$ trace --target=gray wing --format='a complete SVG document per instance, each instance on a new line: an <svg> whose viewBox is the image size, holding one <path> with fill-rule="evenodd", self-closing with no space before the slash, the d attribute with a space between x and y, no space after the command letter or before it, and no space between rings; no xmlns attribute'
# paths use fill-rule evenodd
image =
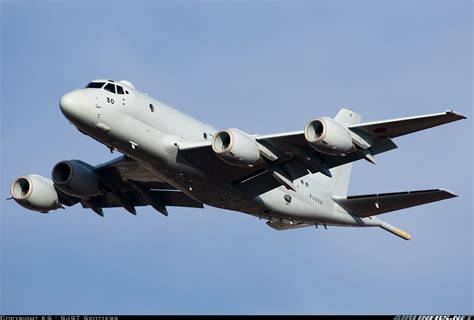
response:
<svg viewBox="0 0 474 320"><path fill-rule="evenodd" d="M102 179L115 180L123 186L121 187L134 187L130 182L131 181L139 182L146 185L150 188L159 189L176 190L176 188L154 175L137 161L131 158L125 156L121 156L108 162L96 166L95 168L96 172Z"/></svg>
<svg viewBox="0 0 474 320"><path fill-rule="evenodd" d="M307 142L302 131L275 134L258 136L254 136L260 147L261 154L270 153L271 155L269 163L256 165L252 168L232 166L218 159L212 150L210 141L205 141L190 143L183 143L179 145L180 155L212 176L218 176L237 185L248 195L253 197L261 194L283 185L292 189L292 181L311 173L321 173L331 177L329 169L362 159L374 162L373 156L397 148L391 138L429 128L465 118L466 117L453 111L447 111L443 113L350 125L348 127L354 142L358 147L358 151L350 153L344 156L333 156L321 153L313 149Z"/></svg>
<svg viewBox="0 0 474 320"><path fill-rule="evenodd" d="M195 200L153 174L133 159L123 156L109 162L95 166L95 172L99 179L102 191L101 194L88 198L81 198L70 196L57 189L59 196L60 202L65 205L70 206L80 202L84 208L89 208L103 217L103 212L102 208L121 207L134 214L136 214L135 206L145 206L150 205L162 214L167 215L167 206L174 206L203 208L203 204Z"/></svg>
<svg viewBox="0 0 474 320"><path fill-rule="evenodd" d="M216 156L212 149L210 140L197 143L179 144L179 153L190 162L212 176L217 176L237 185L249 196L254 197L283 185L291 188L291 182L310 173L320 172L330 176L329 169L364 158L364 154L355 152L344 156L333 156L321 153L313 149L305 140L303 131L300 131L255 137L258 143L278 157L271 164L271 171L267 165L259 164L251 168L234 166L225 163ZM377 139L368 150L374 155L398 148L390 139Z"/></svg>

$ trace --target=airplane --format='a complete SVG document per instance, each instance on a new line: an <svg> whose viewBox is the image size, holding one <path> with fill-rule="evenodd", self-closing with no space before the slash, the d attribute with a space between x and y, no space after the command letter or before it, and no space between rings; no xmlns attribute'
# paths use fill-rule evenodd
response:
<svg viewBox="0 0 474 320"><path fill-rule="evenodd" d="M85 208L89 208L100 216L104 216L103 208L120 207L135 215L137 206L150 206L163 215L168 216L168 206L202 208L206 205L245 213L266 220L267 225L277 230L286 230L304 227L350 226L355 227L379 227L405 240L411 240L410 234L383 221L377 215L458 196L445 189L435 189L362 195L347 195L352 165L356 161L362 159L374 164L376 155L398 148L392 139L404 135L462 119L467 117L452 110L436 114L362 123L360 115L349 109L342 108L334 118L320 117L309 121L303 130L276 134L256 135L234 128L220 130L196 120L137 90L131 81L93 80L83 88L72 91L61 97L59 104L61 112L80 132L108 147L111 152L118 151L121 156L105 163L94 166L80 160L59 161L52 169L52 180L35 174L18 177L11 185L11 198L24 208L43 213L79 203Z"/></svg>

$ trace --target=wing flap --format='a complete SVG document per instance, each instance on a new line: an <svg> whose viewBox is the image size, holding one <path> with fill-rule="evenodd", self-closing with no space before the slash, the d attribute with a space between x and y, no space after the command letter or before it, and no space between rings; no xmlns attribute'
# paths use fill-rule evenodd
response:
<svg viewBox="0 0 474 320"><path fill-rule="evenodd" d="M380 214L438 201L452 198L458 196L447 190L441 189L434 189L432 190L424 190L390 193L367 195L350 196L342 198L335 198L333 199L338 205L351 214L363 218Z"/></svg>

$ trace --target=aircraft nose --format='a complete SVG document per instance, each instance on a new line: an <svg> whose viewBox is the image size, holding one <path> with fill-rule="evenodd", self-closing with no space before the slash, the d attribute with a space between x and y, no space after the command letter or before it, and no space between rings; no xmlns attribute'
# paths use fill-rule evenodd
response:
<svg viewBox="0 0 474 320"><path fill-rule="evenodd" d="M84 107L82 102L83 98L80 90L75 90L68 93L61 97L59 104L62 112L67 118L72 119L70 118L76 119L80 117L81 109Z"/></svg>

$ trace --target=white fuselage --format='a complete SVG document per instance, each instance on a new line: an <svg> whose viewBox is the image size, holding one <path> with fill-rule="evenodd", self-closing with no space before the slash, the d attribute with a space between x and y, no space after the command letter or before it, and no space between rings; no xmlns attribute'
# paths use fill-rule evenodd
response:
<svg viewBox="0 0 474 320"><path fill-rule="evenodd" d="M61 98L61 109L65 116L82 132L102 143L136 160L155 175L199 201L212 206L243 212L267 219L281 219L287 221L359 226L378 225L377 219L359 218L352 216L339 207L332 199L331 179L325 177L320 174L310 174L293 182L297 191L289 190L282 186L254 198L249 197L233 183L207 173L184 158L178 152L180 143L208 140L216 133L216 129L192 118L158 101L131 88L121 84L129 94L116 94L103 90L89 88L72 91Z"/></svg>

